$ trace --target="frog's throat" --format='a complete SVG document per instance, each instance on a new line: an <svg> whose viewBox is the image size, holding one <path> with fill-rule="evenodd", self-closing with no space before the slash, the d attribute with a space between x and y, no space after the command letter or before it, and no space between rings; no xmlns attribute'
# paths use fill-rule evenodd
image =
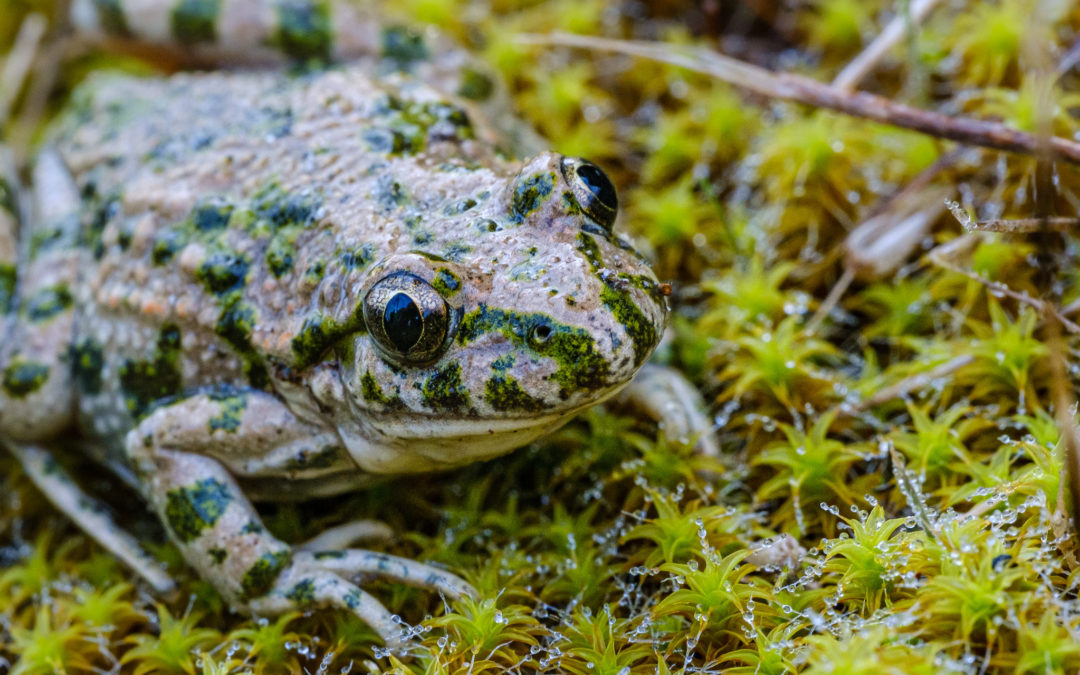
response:
<svg viewBox="0 0 1080 675"><path fill-rule="evenodd" d="M445 470L496 457L508 453L560 428L582 410L618 393L625 385L611 389L598 399L576 408L520 418L497 418L441 417L416 413L398 413L384 420L370 419L363 426L343 425L338 430L353 459L363 471L374 474L395 474L422 473Z"/></svg>

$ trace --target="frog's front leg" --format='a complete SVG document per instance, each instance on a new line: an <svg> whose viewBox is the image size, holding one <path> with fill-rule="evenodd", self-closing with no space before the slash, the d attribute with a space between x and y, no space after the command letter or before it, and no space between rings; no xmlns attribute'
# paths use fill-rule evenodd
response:
<svg viewBox="0 0 1080 675"><path fill-rule="evenodd" d="M695 451L708 457L719 457L720 453L712 424L705 412L705 405L698 390L679 372L669 367L653 363L647 363L637 373L632 381L621 392L617 401L641 411L659 423L666 436L673 440L693 442Z"/></svg>
<svg viewBox="0 0 1080 675"><path fill-rule="evenodd" d="M193 396L155 411L126 436L126 447L146 495L186 559L235 606L259 614L278 614L296 609L333 606L352 611L379 633L389 646L401 644L401 628L385 608L347 578L375 575L433 589L455 598L472 591L465 582L445 572L410 561L367 551L352 550L315 553L294 549L267 532L227 466L239 475L265 473L270 461L284 456L309 457L337 440L333 432L302 421L272 395L258 391L231 391Z"/></svg>

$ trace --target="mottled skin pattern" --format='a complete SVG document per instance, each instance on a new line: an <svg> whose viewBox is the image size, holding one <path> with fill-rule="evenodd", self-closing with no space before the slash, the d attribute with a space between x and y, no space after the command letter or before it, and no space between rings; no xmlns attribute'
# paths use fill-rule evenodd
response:
<svg viewBox="0 0 1080 675"><path fill-rule="evenodd" d="M393 644L400 631L383 608L349 579L375 574L460 596L471 589L451 574L406 560L360 550L295 551L264 531L248 499L313 497L357 488L380 476L437 470L485 459L521 446L624 387L653 352L667 314L659 285L645 261L613 232L614 190L595 166L548 152L512 159L521 141L495 129L489 92L456 88L479 102L438 90L455 76L428 62L422 43L384 32L383 52L323 70L182 74L161 80L98 75L82 86L35 167L33 205L21 211L9 198L0 227L0 274L12 269L12 223L23 217L17 286L6 323L0 354L0 434L54 501L160 589L170 584L125 535L80 509L75 490L39 445L75 427L97 455L142 491L189 562L237 607L268 615L300 607L333 605L352 609ZM86 16L119 4L79 2L75 11ZM143 21L158 8L171 11L176 32L175 10L141 0ZM138 37L128 14L121 37ZM319 3L290 3L315 13ZM272 4L247 1L262 12Z"/></svg>

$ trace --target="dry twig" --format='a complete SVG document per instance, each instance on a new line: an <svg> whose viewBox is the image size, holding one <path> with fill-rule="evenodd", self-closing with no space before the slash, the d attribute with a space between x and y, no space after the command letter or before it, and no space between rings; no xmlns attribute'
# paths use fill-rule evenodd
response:
<svg viewBox="0 0 1080 675"><path fill-rule="evenodd" d="M852 90L901 39L910 27L919 24L941 0L913 0L905 12L898 13L886 26L870 44L845 66L832 82L832 86L845 90Z"/></svg>
<svg viewBox="0 0 1080 675"><path fill-rule="evenodd" d="M706 49L628 40L619 40L561 33L546 34L520 34L517 39L524 44L556 45L614 52L651 59L715 77L762 96L798 102L966 144L1028 155L1038 154L1040 144L1036 136L996 122L949 115L917 108L864 92L848 91L796 74L772 71ZM1053 135L1047 141L1051 157L1080 165L1080 143Z"/></svg>

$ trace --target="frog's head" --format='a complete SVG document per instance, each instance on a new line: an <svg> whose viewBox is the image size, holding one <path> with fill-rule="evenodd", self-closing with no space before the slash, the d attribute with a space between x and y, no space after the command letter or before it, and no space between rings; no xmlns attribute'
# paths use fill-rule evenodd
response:
<svg viewBox="0 0 1080 675"><path fill-rule="evenodd" d="M504 177L487 200L449 217L445 208L431 231L437 233L423 249L390 255L371 268L360 293L366 331L356 338L343 378L348 400L359 430L350 448L361 467L377 473L435 469L487 458L520 446L560 425L581 409L606 398L626 385L655 349L665 324L666 308L661 286L646 261L613 231L617 210L616 192L609 178L593 163L548 153L531 159L514 175Z"/></svg>

